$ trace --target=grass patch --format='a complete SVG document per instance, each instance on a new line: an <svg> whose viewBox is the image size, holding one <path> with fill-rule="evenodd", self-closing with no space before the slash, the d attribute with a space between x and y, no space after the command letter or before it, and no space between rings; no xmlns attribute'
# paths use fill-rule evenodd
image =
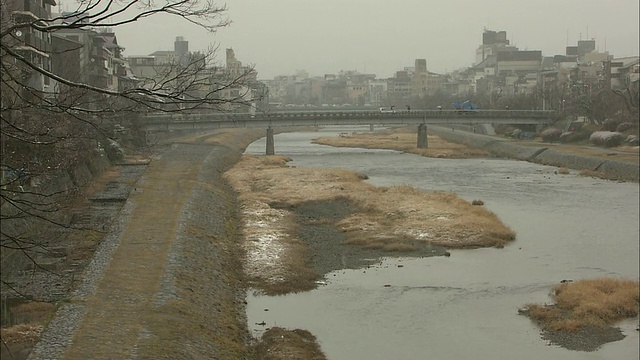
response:
<svg viewBox="0 0 640 360"><path fill-rule="evenodd" d="M529 317L537 322L544 330L574 332L586 327L607 327L623 319L637 317L639 310L639 281L605 278L583 280L556 285L553 289L553 296L554 304L550 305L531 304L527 305Z"/></svg>
<svg viewBox="0 0 640 360"><path fill-rule="evenodd" d="M394 150L421 155L426 157L459 159L463 158L484 157L491 156L486 150L470 148L462 144L448 142L434 135L428 135L427 139L428 143L428 149L421 149L417 148L417 130L403 127L364 133L353 133L345 136L337 137L321 137L313 140L313 143L333 146L338 147L353 147L373 149L385 149Z"/></svg>
<svg viewBox="0 0 640 360"><path fill-rule="evenodd" d="M254 354L256 359L271 360L297 359L320 360L325 360L326 357L321 350L314 335L307 331L299 329L293 330L289 330L278 327L274 327L267 330L263 335L260 342L254 348Z"/></svg>
<svg viewBox="0 0 640 360"><path fill-rule="evenodd" d="M5 328L0 329L2 341L8 344L17 344L36 343L44 329L44 325L33 323L29 323L27 324L20 324Z"/></svg>
<svg viewBox="0 0 640 360"><path fill-rule="evenodd" d="M344 199L354 206L355 211L336 220L335 226L346 236L346 243L386 252L405 252L415 250L415 243L429 244L450 248L501 247L515 239L515 232L501 223L497 216L482 206L475 206L451 193L441 192L427 192L407 186L378 187L365 183L362 174L340 169L293 168L286 165L288 158L280 156L262 156L244 155L240 162L224 175L237 191L241 202L243 223L242 231L245 238L246 262L245 269L253 285L262 284L259 288L297 285L294 290L312 288L319 275L310 270L307 245L295 237L297 224L293 208L309 202L337 201ZM325 220L313 220L315 225Z"/></svg>
<svg viewBox="0 0 640 360"><path fill-rule="evenodd" d="M593 156L603 158L609 158L614 155L616 160L627 162L638 163L640 152L640 148L636 146L630 146L624 145L611 148L597 148L587 142L583 144L563 144L557 147L553 147L553 149L564 152L581 155ZM549 144L541 141L534 140L530 141L523 141L518 143L522 145L541 146L548 147Z"/></svg>
<svg viewBox="0 0 640 360"><path fill-rule="evenodd" d="M564 167L561 167L557 170L558 174L566 175L571 173L570 172L568 168Z"/></svg>
<svg viewBox="0 0 640 360"><path fill-rule="evenodd" d="M581 169L579 173L580 176L597 178L607 180L623 180L606 172L602 171L595 170L589 169Z"/></svg>

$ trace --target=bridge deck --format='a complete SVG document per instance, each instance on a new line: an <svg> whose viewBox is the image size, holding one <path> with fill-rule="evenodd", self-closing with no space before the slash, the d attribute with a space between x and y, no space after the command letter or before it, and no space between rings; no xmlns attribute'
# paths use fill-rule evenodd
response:
<svg viewBox="0 0 640 360"><path fill-rule="evenodd" d="M181 114L150 114L144 117L144 125L147 130L171 130L208 129L238 127L270 127L352 125L380 125L385 126L415 124L481 124L485 123L502 124L525 124L544 125L552 123L554 111L500 110L476 110L468 111L434 110L390 111L352 110L354 111L287 111L256 114L242 113Z"/></svg>

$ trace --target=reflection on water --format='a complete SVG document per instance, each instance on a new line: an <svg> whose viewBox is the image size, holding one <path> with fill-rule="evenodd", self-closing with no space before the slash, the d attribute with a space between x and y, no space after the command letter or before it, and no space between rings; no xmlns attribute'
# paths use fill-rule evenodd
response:
<svg viewBox="0 0 640 360"><path fill-rule="evenodd" d="M409 185L427 190L451 191L468 200L479 199L507 225L517 232L517 240L503 249L454 250L450 258L405 259L391 258L370 269L337 271L328 275L326 285L312 292L276 297L248 297L248 319L256 334L269 325L307 329L317 336L323 349L330 359L638 359L638 342L637 319L620 324L627 337L591 353L570 351L549 345L540 338L538 330L527 318L517 314L517 309L526 303L550 301L548 293L552 286L562 280L609 276L638 279L639 272L638 184L628 184L581 177L576 174L557 175L554 168L518 161L491 159L458 160L432 159L392 151L336 148L310 144L313 137L338 134L345 129L329 129L320 133L301 133L279 134L275 138L276 153L292 157L291 166L344 168L368 174L370 183L378 186ZM247 153L264 154L265 143L263 138L248 147ZM253 325L264 321L266 326Z"/></svg>

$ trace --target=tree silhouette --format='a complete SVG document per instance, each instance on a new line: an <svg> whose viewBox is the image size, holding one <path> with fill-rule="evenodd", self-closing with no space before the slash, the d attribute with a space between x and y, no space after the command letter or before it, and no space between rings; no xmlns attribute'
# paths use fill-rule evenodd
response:
<svg viewBox="0 0 640 360"><path fill-rule="evenodd" d="M114 162L121 155L120 146L144 145L144 134L138 125L141 117L150 112L185 113L216 111L228 111L236 106L248 106L257 98L251 91L251 83L255 81L255 71L249 67L230 73L215 65L216 47L201 53L190 53L155 67L152 76L130 76L124 66L114 68L120 78L117 86L107 80L116 77L104 71L107 54L110 61L125 62L117 46L107 50L103 44L112 40L114 30L123 25L158 16L175 18L211 32L230 24L225 15L226 8L208 0L78 0L74 11L51 17L50 6L55 4L55 0L0 0L0 64L1 68L0 99L0 134L2 145L0 192L1 221L0 244L2 251L2 282L4 286L12 286L5 280L13 268L38 267L37 254L50 251L52 241L50 227L73 229L73 225L60 213L70 195L81 185L74 177L73 167L88 160L93 154L103 152ZM55 184L61 176L70 176L74 186ZM59 35L73 33L76 39Z"/></svg>

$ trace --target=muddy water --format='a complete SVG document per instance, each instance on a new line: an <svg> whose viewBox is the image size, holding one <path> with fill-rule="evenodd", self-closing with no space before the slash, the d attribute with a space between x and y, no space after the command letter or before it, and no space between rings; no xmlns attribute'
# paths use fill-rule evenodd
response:
<svg viewBox="0 0 640 360"><path fill-rule="evenodd" d="M639 339L636 320L623 322L620 326L626 336L623 340L605 345L596 352L570 351L550 344L540 337L537 327L527 318L517 314L517 309L528 302L550 302L548 292L553 285L564 279L578 279L604 276L634 278L639 277L639 184L628 184L581 177L576 174L555 175L555 168L517 161L492 159L458 160L432 159L391 151L333 148L309 143L315 137L369 129L334 128L318 133L279 134L275 138L276 153L291 156L293 166L346 168L368 174L370 183L380 186L407 184L427 190L451 191L468 200L480 199L508 225L517 232L517 240L503 249L453 250L451 256L421 259L388 258L373 268L362 270L345 270L329 274L325 285L311 292L275 297L248 295L248 321L256 336L267 326L307 329L316 335L328 359L638 359ZM247 153L264 154L266 144L262 138L247 149Z"/></svg>

